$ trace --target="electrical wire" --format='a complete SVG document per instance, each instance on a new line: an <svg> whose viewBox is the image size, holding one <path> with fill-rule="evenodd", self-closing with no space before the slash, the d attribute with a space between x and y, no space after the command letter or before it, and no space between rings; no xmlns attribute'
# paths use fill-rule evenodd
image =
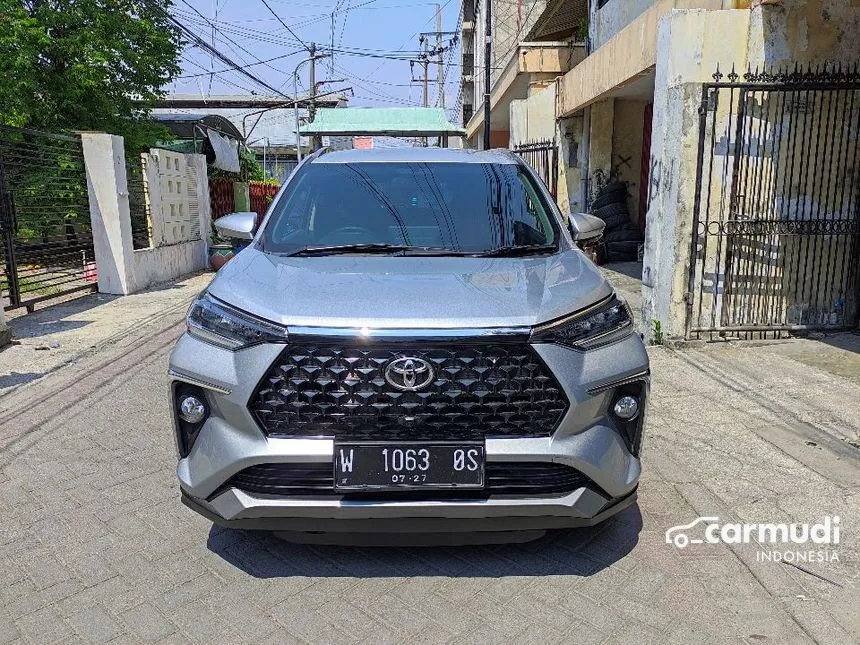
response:
<svg viewBox="0 0 860 645"><path fill-rule="evenodd" d="M209 19L186 0L181 0L181 2L190 8L203 22L197 21L198 24L202 24L206 26L210 26L215 34L220 33L222 40L229 46L234 45L251 57L254 61L261 61L256 55L225 34L223 29L218 27L217 23ZM280 73L283 71L270 65L266 66Z"/></svg>
<svg viewBox="0 0 860 645"><path fill-rule="evenodd" d="M257 94L254 90L225 78L220 78L221 81L227 84L242 90L251 94ZM207 69L205 66L194 60L182 54L181 58L187 62L203 70ZM211 71L207 71L199 76L202 76L210 75Z"/></svg>
<svg viewBox="0 0 860 645"><path fill-rule="evenodd" d="M282 20L272 8L266 0L260 0L262 3L286 30L306 49L310 51L310 47Z"/></svg>
<svg viewBox="0 0 860 645"><path fill-rule="evenodd" d="M241 68L245 69L259 65L268 63L292 56L304 50L294 50L294 51L268 59L240 66ZM184 79L210 75L217 75L232 71L236 71L237 68L226 68L219 70L209 71L201 73L177 76L176 79Z"/></svg>
<svg viewBox="0 0 860 645"><path fill-rule="evenodd" d="M251 73L215 47L212 46L198 35L187 27L159 5L149 1L144 0L150 7L162 12L165 17L178 28L180 32L189 38L191 42L203 50L211 54L241 74L252 80L259 85L273 92L282 96L286 96L258 77Z"/></svg>

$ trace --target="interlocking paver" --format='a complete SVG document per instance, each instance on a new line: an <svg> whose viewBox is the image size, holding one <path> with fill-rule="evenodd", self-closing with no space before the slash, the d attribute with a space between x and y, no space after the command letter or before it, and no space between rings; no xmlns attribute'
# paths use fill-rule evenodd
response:
<svg viewBox="0 0 860 645"><path fill-rule="evenodd" d="M855 599L858 589L857 540L845 524L843 563L813 569L836 580L840 587L781 564L755 562L753 549L699 544L682 552L664 543L664 530L710 511L751 521L777 520L814 521L823 513L860 513L860 493L767 443L767 425L799 419L829 427L858 421L824 407L797 382L788 365L775 372L779 388L751 380L749 363L735 375L718 351L653 352L653 404L645 440L645 466L639 504L599 527L551 534L533 544L458 548L354 548L289 544L270 534L224 530L182 508L175 480L175 454L163 401L166 348L140 359L118 357L116 377L94 391L81 390L62 404L48 402L2 429L0 458L0 641L115 642L439 643L756 642L848 642L860 639ZM843 401L858 397L858 388L813 371L811 381L839 392ZM48 378L29 389L37 399L53 380ZM801 401L792 409L779 387Z"/></svg>
<svg viewBox="0 0 860 645"><path fill-rule="evenodd" d="M120 614L119 617L130 632L143 641L159 641L174 633L177 629L175 625L164 617L162 613L150 603L144 603Z"/></svg>

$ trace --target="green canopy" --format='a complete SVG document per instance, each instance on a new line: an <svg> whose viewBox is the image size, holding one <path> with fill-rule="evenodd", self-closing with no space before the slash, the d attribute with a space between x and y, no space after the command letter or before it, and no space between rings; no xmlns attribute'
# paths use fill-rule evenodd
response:
<svg viewBox="0 0 860 645"><path fill-rule="evenodd" d="M323 108L316 111L315 120L299 129L302 135L380 136L405 137L465 136L465 130L447 121L444 108Z"/></svg>

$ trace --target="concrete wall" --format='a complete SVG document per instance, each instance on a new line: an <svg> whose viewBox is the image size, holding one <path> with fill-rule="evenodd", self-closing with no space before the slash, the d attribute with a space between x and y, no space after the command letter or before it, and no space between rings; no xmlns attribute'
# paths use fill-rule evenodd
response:
<svg viewBox="0 0 860 645"><path fill-rule="evenodd" d="M743 8L749 5L749 0L667 0L622 0L610 0L600 9L596 8L597 0L592 0L594 5L592 26L590 30L594 49L603 45L629 24L635 20L654 5L666 5L664 12L670 9L695 9L699 8L711 10Z"/></svg>
<svg viewBox="0 0 860 645"><path fill-rule="evenodd" d="M546 7L546 0L537 0L519 9L519 19L517 2L487 0L492 2L492 36L491 87L499 79L516 46L543 13ZM474 38L474 58L475 62L474 85L475 111L479 112L479 105L483 102L484 86L484 64L486 24L485 4L482 0L476 12Z"/></svg>
<svg viewBox="0 0 860 645"><path fill-rule="evenodd" d="M612 179L614 130L615 122L615 99L608 99L591 105L589 145L589 201L594 198L597 190Z"/></svg>
<svg viewBox="0 0 860 645"><path fill-rule="evenodd" d="M738 0L610 0L592 21L592 26L597 25L597 35L592 34L592 39L596 39L592 55L565 75L560 83L557 115L569 116L596 101L606 98L618 89L635 81L652 70L657 60L657 32L659 21L670 12L679 9L702 8L708 10L716 10L726 7L734 7Z"/></svg>
<svg viewBox="0 0 860 645"><path fill-rule="evenodd" d="M589 28L593 49L597 49L607 42L625 27L656 3L656 0L609 0L602 8L596 9L597 0L592 0L594 7L593 14L594 18Z"/></svg>
<svg viewBox="0 0 860 645"><path fill-rule="evenodd" d="M150 212L153 243L150 248L133 251L128 293L133 293L149 286L208 268L208 243L211 224L206 162L204 155L186 155L159 149L149 153L145 164L148 176L147 186L151 208Z"/></svg>
<svg viewBox="0 0 860 645"><path fill-rule="evenodd" d="M718 63L725 73L734 65L742 72L748 65L814 63L857 60L856 44L860 35L860 3L856 0L785 0L784 4L756 6L749 10L705 11L672 11L660 22L658 34L651 160L654 176L652 180L652 197L647 216L646 245L643 272L643 294L642 329L650 329L652 320L660 320L666 337L682 337L685 333L695 188L702 83L709 81ZM722 293L721 275L695 275L696 282L711 281L706 287ZM798 195L798 188L789 188L790 195ZM858 171L845 171L855 177Z"/></svg>
<svg viewBox="0 0 860 645"><path fill-rule="evenodd" d="M210 211L205 158L201 155L185 155L159 150L147 155L147 185L153 240L151 249L133 249L123 137L100 133L83 133L82 138L87 177L99 291L103 293L130 294L154 284L208 268L208 244L210 229Z"/></svg>
<svg viewBox="0 0 860 645"><path fill-rule="evenodd" d="M558 120L557 124L559 148L559 175L557 201L560 208L565 215L574 212L586 212L587 206L583 191L583 170L586 166L587 151L585 145L584 128L585 120L583 115Z"/></svg>
<svg viewBox="0 0 860 645"><path fill-rule="evenodd" d="M612 173L614 177L628 184L628 203L632 222L639 222L639 197L642 161L642 144L644 124L644 117L647 101L641 100L616 99L614 106L614 122L612 140Z"/></svg>
<svg viewBox="0 0 860 645"><path fill-rule="evenodd" d="M556 135L555 114L556 99L555 84L552 84L540 91L535 92L526 99L515 100L511 102L510 111L510 147L538 140L554 140Z"/></svg>
<svg viewBox="0 0 860 645"><path fill-rule="evenodd" d="M1 306L0 309L0 347L2 347L9 343L11 339L11 332L6 321L5 312Z"/></svg>

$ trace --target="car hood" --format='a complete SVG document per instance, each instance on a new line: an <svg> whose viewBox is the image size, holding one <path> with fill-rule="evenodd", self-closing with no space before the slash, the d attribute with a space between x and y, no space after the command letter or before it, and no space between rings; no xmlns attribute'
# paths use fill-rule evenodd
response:
<svg viewBox="0 0 860 645"><path fill-rule="evenodd" d="M610 295L613 291L597 268L576 249L545 257L505 258L372 256L364 255L308 257L285 257L264 253L249 246L221 269L208 289L212 295L236 307L266 319L293 326L448 329L457 328L531 326L557 318L588 306Z"/></svg>

